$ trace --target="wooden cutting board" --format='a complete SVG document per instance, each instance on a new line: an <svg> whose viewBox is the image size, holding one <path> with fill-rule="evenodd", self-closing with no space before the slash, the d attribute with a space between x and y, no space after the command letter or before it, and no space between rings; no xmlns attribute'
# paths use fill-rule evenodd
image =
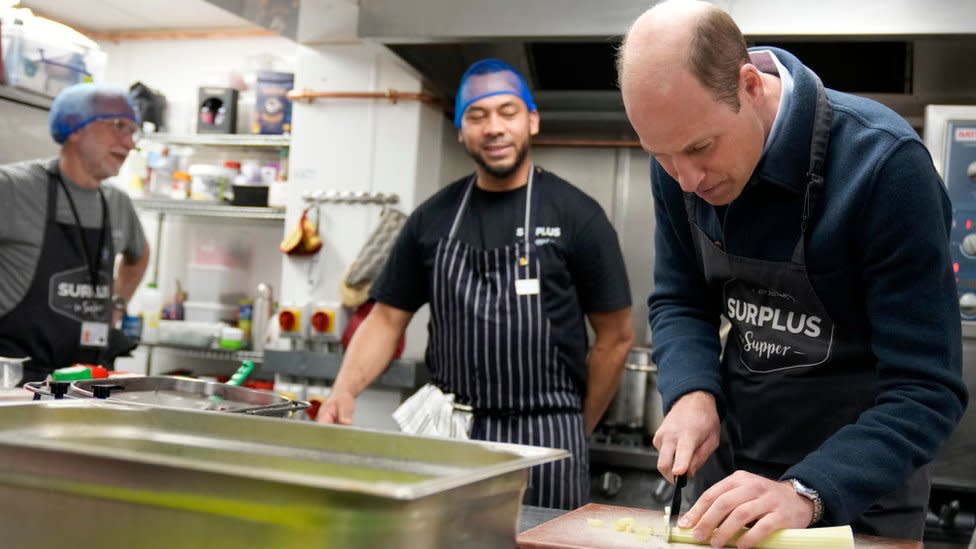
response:
<svg viewBox="0 0 976 549"><path fill-rule="evenodd" d="M651 528L660 533L665 516L659 511L591 503L518 534L516 541L519 549L644 549L661 546L660 543L634 533L616 531L614 525L620 518L632 517L636 528ZM855 549L922 549L922 542L898 540L868 536L855 536ZM669 547L702 547L673 542ZM596 527L591 524L593 519L602 521L602 526Z"/></svg>

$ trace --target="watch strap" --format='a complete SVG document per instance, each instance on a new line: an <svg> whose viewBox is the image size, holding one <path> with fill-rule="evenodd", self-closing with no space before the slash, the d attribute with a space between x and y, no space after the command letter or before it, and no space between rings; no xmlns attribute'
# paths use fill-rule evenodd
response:
<svg viewBox="0 0 976 549"><path fill-rule="evenodd" d="M817 491L809 487L796 478L790 478L789 480L795 492L800 495L810 500L813 504L813 514L810 522L808 526L812 526L817 523L822 519L824 512L824 507L822 499Z"/></svg>

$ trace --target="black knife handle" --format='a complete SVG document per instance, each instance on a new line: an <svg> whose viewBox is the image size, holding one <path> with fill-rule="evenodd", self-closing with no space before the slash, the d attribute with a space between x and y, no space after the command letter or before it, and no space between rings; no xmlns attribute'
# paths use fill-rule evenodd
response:
<svg viewBox="0 0 976 549"><path fill-rule="evenodd" d="M687 475L679 475L675 477L674 489L672 497L671 508L671 520L672 526L677 523L678 518L681 505L681 493L687 482Z"/></svg>

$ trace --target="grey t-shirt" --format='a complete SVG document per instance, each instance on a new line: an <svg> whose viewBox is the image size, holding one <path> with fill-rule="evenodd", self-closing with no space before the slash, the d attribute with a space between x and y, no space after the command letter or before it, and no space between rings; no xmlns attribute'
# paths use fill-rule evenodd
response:
<svg viewBox="0 0 976 549"><path fill-rule="evenodd" d="M40 255L47 213L48 175L46 168L56 166L57 158L35 160L0 166L0 282L0 316L5 315L17 305L26 293L33 278ZM128 262L140 260L146 251L144 233L131 200L124 192L110 185L102 185L108 209L115 253L122 253ZM75 203L82 225L87 228L99 228L102 221L102 207L97 190L80 188L65 177L66 185ZM58 185L57 218L59 222L75 225L75 220L63 190Z"/></svg>

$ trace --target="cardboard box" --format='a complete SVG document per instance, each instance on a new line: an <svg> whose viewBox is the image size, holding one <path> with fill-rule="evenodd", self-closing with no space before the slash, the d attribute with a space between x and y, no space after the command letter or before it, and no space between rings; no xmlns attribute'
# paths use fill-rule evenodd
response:
<svg viewBox="0 0 976 549"><path fill-rule="evenodd" d="M285 94L293 88L294 82L294 75L289 73L262 71L257 74L255 112L254 116L253 133L262 134L289 134L291 127L291 103Z"/></svg>
<svg viewBox="0 0 976 549"><path fill-rule="evenodd" d="M210 87L203 87L198 89L197 133L235 133L236 128L238 91L232 88Z"/></svg>

